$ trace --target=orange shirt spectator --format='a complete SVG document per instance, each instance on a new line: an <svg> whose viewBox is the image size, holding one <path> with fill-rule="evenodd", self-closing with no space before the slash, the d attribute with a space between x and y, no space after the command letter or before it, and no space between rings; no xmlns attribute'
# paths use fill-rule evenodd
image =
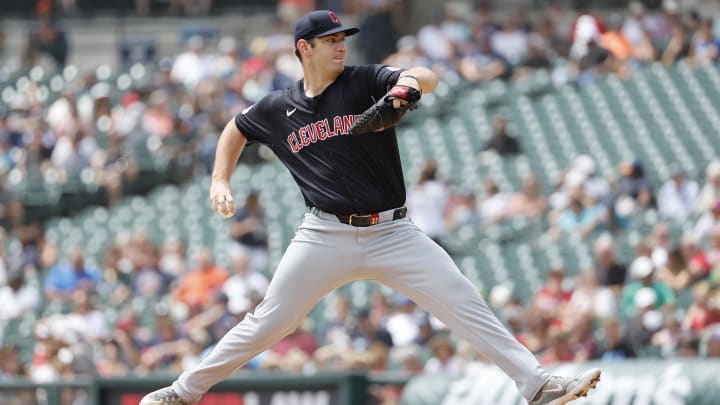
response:
<svg viewBox="0 0 720 405"><path fill-rule="evenodd" d="M604 48L612 53L618 60L627 60L632 54L632 45L624 35L617 31L610 31L601 35L600 45Z"/></svg>
<svg viewBox="0 0 720 405"><path fill-rule="evenodd" d="M222 286L229 277L226 270L217 266L213 261L208 251L204 249L199 249L196 254L196 261L197 265L196 270L190 272L183 276L179 282L179 286L175 293L175 298L194 308L202 307L208 305L212 300L214 293L222 290Z"/></svg>

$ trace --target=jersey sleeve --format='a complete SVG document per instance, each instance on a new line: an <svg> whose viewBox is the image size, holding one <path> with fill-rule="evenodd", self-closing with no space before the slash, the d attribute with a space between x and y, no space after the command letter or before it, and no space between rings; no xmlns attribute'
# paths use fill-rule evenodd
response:
<svg viewBox="0 0 720 405"><path fill-rule="evenodd" d="M378 98L386 94L389 90L397 81L401 72L405 71L406 69L377 64L372 65L367 65L368 71L367 69L369 88L372 89L373 95Z"/></svg>
<svg viewBox="0 0 720 405"><path fill-rule="evenodd" d="M235 116L235 124L238 130L247 138L248 142L253 142L266 143L269 137L270 129L267 123L271 121L269 117L268 98L266 97L256 103L246 108Z"/></svg>

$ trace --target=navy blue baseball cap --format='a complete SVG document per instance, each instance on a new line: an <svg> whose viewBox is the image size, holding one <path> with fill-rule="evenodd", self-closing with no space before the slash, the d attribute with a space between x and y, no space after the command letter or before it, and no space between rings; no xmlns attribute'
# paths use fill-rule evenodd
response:
<svg viewBox="0 0 720 405"><path fill-rule="evenodd" d="M309 39L322 36L334 34L340 32L345 32L347 36L353 35L360 31L357 27L343 26L335 12L328 10L316 10L308 13L302 16L296 25L294 39L295 37L295 45L299 39Z"/></svg>

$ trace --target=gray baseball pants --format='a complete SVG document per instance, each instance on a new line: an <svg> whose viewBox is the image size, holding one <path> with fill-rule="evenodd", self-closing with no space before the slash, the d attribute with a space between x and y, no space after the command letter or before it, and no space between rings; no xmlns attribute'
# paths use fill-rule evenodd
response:
<svg viewBox="0 0 720 405"><path fill-rule="evenodd" d="M489 308L473 284L463 276L448 254L427 236L408 219L395 220L368 227L356 227L340 223L334 215L322 213L314 214L307 213L279 264L269 286L266 296L256 309L228 332L206 358L196 368L183 372L172 385L180 397L189 402L196 401L215 384L225 379L251 359L271 346L295 329L322 297L344 284L361 279L369 279L386 285L410 298L444 323L456 334L470 343L474 350L495 363L514 380L519 390L525 398L531 399L550 377L534 356L510 334Z"/></svg>

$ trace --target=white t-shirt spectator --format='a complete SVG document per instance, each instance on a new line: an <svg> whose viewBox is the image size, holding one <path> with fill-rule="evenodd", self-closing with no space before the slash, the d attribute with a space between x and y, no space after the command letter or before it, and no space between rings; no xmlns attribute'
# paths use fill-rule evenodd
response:
<svg viewBox="0 0 720 405"><path fill-rule="evenodd" d="M433 238L446 236L447 232L444 220L444 214L449 202L450 192L446 184L441 181L433 180L428 180L421 184L416 185L410 188L407 197L407 205L409 214L415 224L428 235Z"/></svg>
<svg viewBox="0 0 720 405"><path fill-rule="evenodd" d="M675 180L672 179L665 182L661 188L658 195L658 207L660 215L665 218L681 221L685 220L691 215L699 194L699 188L697 182L690 180L683 180L679 186Z"/></svg>
<svg viewBox="0 0 720 405"><path fill-rule="evenodd" d="M453 49L450 38L442 28L434 25L425 25L418 33L418 43L423 52L433 61L448 61L452 58Z"/></svg>
<svg viewBox="0 0 720 405"><path fill-rule="evenodd" d="M527 33L519 29L517 29L510 31L498 31L493 34L491 38L491 44L493 51L504 57L509 62L514 65L520 63L526 58L528 51L528 46L529 42Z"/></svg>
<svg viewBox="0 0 720 405"><path fill-rule="evenodd" d="M210 68L209 58L199 52L189 51L179 54L171 68L171 78L175 81L183 84L186 88L191 89L197 86L198 83L203 79L207 77Z"/></svg>
<svg viewBox="0 0 720 405"><path fill-rule="evenodd" d="M4 286L0 287L0 321L4 321L21 317L28 313L37 309L40 302L40 295L38 289L27 285L24 285L15 291L8 286Z"/></svg>
<svg viewBox="0 0 720 405"><path fill-rule="evenodd" d="M230 277L223 286L223 292L228 296L228 309L235 314L247 311L250 307L252 297L256 295L260 297L264 296L268 287L268 280L260 273L250 271L244 275L236 274Z"/></svg>
<svg viewBox="0 0 720 405"><path fill-rule="evenodd" d="M480 210L483 221L488 222L493 222L503 218L509 205L510 199L510 195L499 191L498 193L484 200L481 204Z"/></svg>

